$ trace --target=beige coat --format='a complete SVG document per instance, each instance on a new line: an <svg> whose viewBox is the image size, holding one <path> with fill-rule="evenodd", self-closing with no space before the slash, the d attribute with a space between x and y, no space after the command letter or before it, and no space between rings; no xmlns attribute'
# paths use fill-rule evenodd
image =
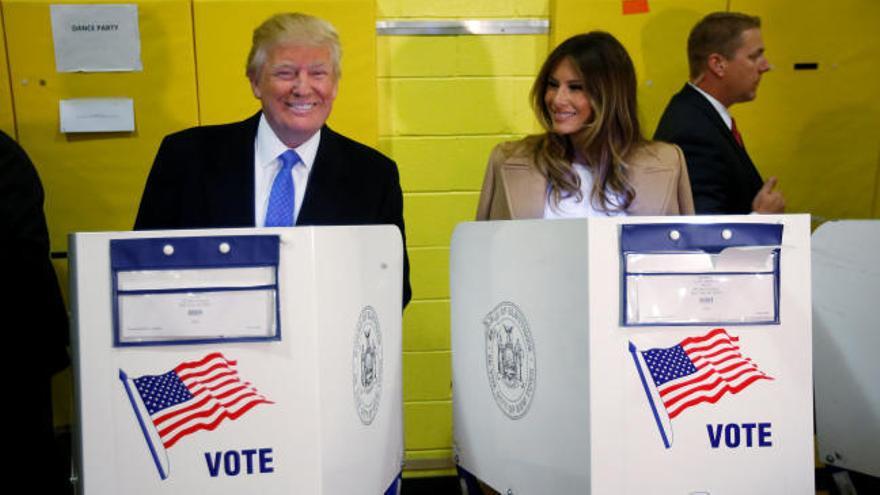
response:
<svg viewBox="0 0 880 495"><path fill-rule="evenodd" d="M495 147L490 156L478 204L476 220L527 219L542 218L547 198L547 180L536 168L531 157L526 154L519 142L505 142ZM634 150L626 160L629 165L628 179L635 192L635 199L626 212L630 215L689 215L695 212L684 156L679 146L661 142L651 142Z"/></svg>

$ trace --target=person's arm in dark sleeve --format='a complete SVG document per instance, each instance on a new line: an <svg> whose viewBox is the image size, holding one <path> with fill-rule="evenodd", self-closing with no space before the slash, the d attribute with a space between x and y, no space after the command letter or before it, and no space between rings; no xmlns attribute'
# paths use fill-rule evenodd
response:
<svg viewBox="0 0 880 495"><path fill-rule="evenodd" d="M700 214L724 214L729 203L729 185L728 166L724 161L716 143L700 137L702 133L687 126L682 127L669 125L663 120L668 116L664 115L652 139L677 144L683 151L690 181L695 213ZM683 122L685 117L672 117L672 121Z"/></svg>
<svg viewBox="0 0 880 495"><path fill-rule="evenodd" d="M690 180L695 210L699 214L722 214L727 213L728 197L730 185L730 179L728 175L728 167L722 159L715 146L710 143L695 141L677 143L683 150Z"/></svg>
<svg viewBox="0 0 880 495"><path fill-rule="evenodd" d="M390 164L390 171L381 210L384 223L396 225L400 231L403 243L403 300L402 302L404 309L410 301L412 294L409 277L409 263L406 245L406 238L403 214L403 198L398 169L395 163L389 160Z"/></svg>
<svg viewBox="0 0 880 495"><path fill-rule="evenodd" d="M4 282L9 290L0 307L8 330L5 334L9 349L23 349L32 353L30 373L47 378L67 365L68 319L56 275L49 257L50 243L43 207L44 194L36 169L22 148L7 135L0 133L0 226L4 239L0 246L0 270L4 275Z"/></svg>

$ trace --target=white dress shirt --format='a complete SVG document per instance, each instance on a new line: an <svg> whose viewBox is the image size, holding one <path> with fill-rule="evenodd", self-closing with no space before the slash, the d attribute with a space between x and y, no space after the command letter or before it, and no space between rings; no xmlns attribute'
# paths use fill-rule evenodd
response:
<svg viewBox="0 0 880 495"><path fill-rule="evenodd" d="M254 175L255 192L254 196L255 226L260 227L265 226L265 216L272 187L276 175L281 167L279 156L289 148L279 139L269 125L264 115L261 115L255 141L255 166ZM294 202L293 223L295 224L299 214L308 183L309 174L315 160L320 140L321 131L319 129L315 134L299 146L294 149L299 156L301 161L293 166L291 172L294 183Z"/></svg>
<svg viewBox="0 0 880 495"><path fill-rule="evenodd" d="M729 130L732 128L732 118L727 108L716 99L708 93L704 91L692 83L688 82L690 86L706 98L717 112L724 122Z"/></svg>

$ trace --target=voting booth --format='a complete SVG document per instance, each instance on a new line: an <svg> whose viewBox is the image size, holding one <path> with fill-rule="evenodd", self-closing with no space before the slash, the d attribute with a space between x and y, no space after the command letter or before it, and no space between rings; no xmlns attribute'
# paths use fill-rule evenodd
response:
<svg viewBox="0 0 880 495"><path fill-rule="evenodd" d="M609 494L813 494L813 450L809 216L802 215L758 216L634 217L461 223L454 233L451 250L451 304L455 454L459 468L503 494L576 493Z"/></svg>
<svg viewBox="0 0 880 495"><path fill-rule="evenodd" d="M72 338L78 417L76 451L81 494L163 494L196 493L229 494L376 494L397 489L403 456L401 347L402 241L395 226L361 226L132 232L73 234L70 239L73 322Z"/></svg>
<svg viewBox="0 0 880 495"><path fill-rule="evenodd" d="M813 282L815 331L813 335L815 367L814 372L816 403L816 434L820 461L830 465L880 477L880 362L877 358L880 342L877 321L877 306L880 293L880 261L876 258L880 247L880 220L850 220L825 223L814 232L812 239Z"/></svg>

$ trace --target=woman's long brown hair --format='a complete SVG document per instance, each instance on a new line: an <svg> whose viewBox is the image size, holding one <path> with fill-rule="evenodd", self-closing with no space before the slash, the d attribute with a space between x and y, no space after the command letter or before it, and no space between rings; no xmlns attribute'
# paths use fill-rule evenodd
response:
<svg viewBox="0 0 880 495"><path fill-rule="evenodd" d="M555 48L544 63L532 87L530 96L533 108L546 133L525 141L532 149L536 166L549 182L554 202L573 195L582 200L580 178L571 165L576 155L583 158L593 177L593 184L589 199L594 207L606 211L625 211L634 200L635 192L627 180L627 166L624 159L636 146L645 142L638 120L635 71L629 55L617 39L605 32L595 31L571 37ZM570 135L561 135L554 132L552 118L544 100L550 76L562 60L568 58L583 79L593 114L582 131Z"/></svg>

